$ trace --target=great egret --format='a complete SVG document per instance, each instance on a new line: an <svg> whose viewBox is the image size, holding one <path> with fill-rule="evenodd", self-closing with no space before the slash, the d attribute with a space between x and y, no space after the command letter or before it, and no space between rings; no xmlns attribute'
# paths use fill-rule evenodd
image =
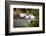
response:
<svg viewBox="0 0 46 36"><path fill-rule="evenodd" d="M35 18L35 16L31 14L27 15L26 13L22 13L21 12L20 17L24 17L26 19L30 19L28 18L33 19Z"/></svg>

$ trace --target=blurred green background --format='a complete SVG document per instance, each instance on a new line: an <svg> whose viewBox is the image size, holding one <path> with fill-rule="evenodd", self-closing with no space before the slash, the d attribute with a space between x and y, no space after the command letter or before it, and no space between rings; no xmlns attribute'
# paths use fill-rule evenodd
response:
<svg viewBox="0 0 46 36"><path fill-rule="evenodd" d="M30 26L33 27L38 27L39 25L39 9L33 9L29 10L31 9L26 10L30 13L28 14L33 14L36 18L36 20L32 20L29 25L30 28Z"/></svg>
<svg viewBox="0 0 46 36"><path fill-rule="evenodd" d="M31 20L29 24L27 21L28 27L38 27L39 25L39 9L16 9L14 8L15 13L16 11L17 16L14 15L14 20L16 17L16 19L20 18L19 15L21 13L31 14L35 16L36 18L36 20Z"/></svg>

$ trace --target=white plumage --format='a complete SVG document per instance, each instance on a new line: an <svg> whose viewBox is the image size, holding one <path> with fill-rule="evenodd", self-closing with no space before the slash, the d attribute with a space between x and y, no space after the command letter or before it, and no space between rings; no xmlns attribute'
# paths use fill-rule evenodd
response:
<svg viewBox="0 0 46 36"><path fill-rule="evenodd" d="M25 18L28 19L29 19L29 16L25 15Z"/></svg>
<svg viewBox="0 0 46 36"><path fill-rule="evenodd" d="M36 17L31 14L29 15L31 19L34 19Z"/></svg>
<svg viewBox="0 0 46 36"><path fill-rule="evenodd" d="M24 17L25 15L25 13L21 13L20 16L20 17Z"/></svg>
<svg viewBox="0 0 46 36"><path fill-rule="evenodd" d="M31 18L29 19L34 19L36 17L31 14L28 15L24 13L22 13L21 12L20 17L26 17L24 18L28 19Z"/></svg>

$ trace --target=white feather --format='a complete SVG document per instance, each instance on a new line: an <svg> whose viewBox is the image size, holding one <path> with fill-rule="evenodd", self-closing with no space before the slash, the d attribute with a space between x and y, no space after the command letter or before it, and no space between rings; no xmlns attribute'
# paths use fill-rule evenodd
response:
<svg viewBox="0 0 46 36"><path fill-rule="evenodd" d="M21 13L20 16L20 17L24 17L25 15L25 13Z"/></svg>
<svg viewBox="0 0 46 36"><path fill-rule="evenodd" d="M29 15L31 19L34 19L36 17L31 14Z"/></svg>
<svg viewBox="0 0 46 36"><path fill-rule="evenodd" d="M29 19L29 16L25 15L25 18L28 19Z"/></svg>

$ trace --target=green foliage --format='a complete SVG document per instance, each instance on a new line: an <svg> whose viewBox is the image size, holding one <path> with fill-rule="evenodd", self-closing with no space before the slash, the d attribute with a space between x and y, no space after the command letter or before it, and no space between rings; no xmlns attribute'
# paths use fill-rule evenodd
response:
<svg viewBox="0 0 46 36"><path fill-rule="evenodd" d="M38 27L39 25L38 21L34 20L32 20L29 24L28 26L31 27Z"/></svg>
<svg viewBox="0 0 46 36"><path fill-rule="evenodd" d="M39 26L39 9L33 9L29 10L31 9L26 10L30 13L28 14L33 14L36 18L36 20L32 20L29 24L28 22L29 25L27 26L31 27L35 27Z"/></svg>
<svg viewBox="0 0 46 36"><path fill-rule="evenodd" d="M39 17L39 9L33 9L29 10L31 9L26 10L30 13L28 14L33 14L37 19L38 21Z"/></svg>

